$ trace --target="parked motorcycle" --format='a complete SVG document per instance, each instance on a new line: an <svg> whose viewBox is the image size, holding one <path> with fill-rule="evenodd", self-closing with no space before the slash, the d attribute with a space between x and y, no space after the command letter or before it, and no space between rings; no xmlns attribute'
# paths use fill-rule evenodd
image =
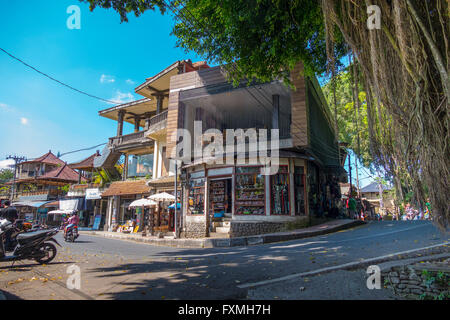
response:
<svg viewBox="0 0 450 320"><path fill-rule="evenodd" d="M30 224L18 219L9 227L5 231L5 238L9 233L9 238L10 240L8 246L5 245L5 252L10 252L14 251L14 250L18 244L17 237L19 234L39 231L45 229L41 227L43 226L38 225L34 225Z"/></svg>
<svg viewBox="0 0 450 320"><path fill-rule="evenodd" d="M78 230L78 226L74 225L70 225L66 227L65 228L65 233L64 238L66 242L75 242L75 241L79 236Z"/></svg>
<svg viewBox="0 0 450 320"><path fill-rule="evenodd" d="M0 220L0 262L16 261L23 260L34 260L40 264L46 264L52 261L56 257L57 251L55 244L60 245L53 237L59 232L58 229L44 230L32 232L20 233L15 237L15 246L12 255L6 255L5 243L6 237L9 233L13 235L17 228L9 220Z"/></svg>

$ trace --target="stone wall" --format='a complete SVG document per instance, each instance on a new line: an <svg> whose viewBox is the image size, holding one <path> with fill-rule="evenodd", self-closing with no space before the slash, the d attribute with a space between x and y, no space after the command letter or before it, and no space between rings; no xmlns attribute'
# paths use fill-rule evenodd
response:
<svg viewBox="0 0 450 320"><path fill-rule="evenodd" d="M287 228L286 223L264 222L240 222L232 221L230 229L230 237L234 238L235 237L239 237L257 235L277 232L286 231Z"/></svg>
<svg viewBox="0 0 450 320"><path fill-rule="evenodd" d="M190 238L194 239L199 238L203 238L207 236L207 230L206 223L204 222L196 222L186 221L186 228L184 233L183 231L183 236L186 238Z"/></svg>
<svg viewBox="0 0 450 320"><path fill-rule="evenodd" d="M450 277L450 269L449 264L450 260L448 260L443 264L419 264L407 266L395 267L383 273L383 278L386 286L392 290L393 290L394 294L408 298L419 299L449 299L450 297L449 285Z"/></svg>

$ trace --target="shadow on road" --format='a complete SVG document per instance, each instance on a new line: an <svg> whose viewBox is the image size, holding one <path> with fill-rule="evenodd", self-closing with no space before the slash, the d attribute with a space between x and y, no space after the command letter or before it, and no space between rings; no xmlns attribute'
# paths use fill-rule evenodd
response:
<svg viewBox="0 0 450 320"><path fill-rule="evenodd" d="M3 291L0 292L5 296L6 300L24 300L19 297L13 294Z"/></svg>
<svg viewBox="0 0 450 320"><path fill-rule="evenodd" d="M20 272L24 272L29 271L34 267L36 267L41 266L41 265L37 263L29 264L19 264L15 263L17 264L6 266L4 266L0 267L0 271L1 270L9 269L9 271ZM71 264L75 262L54 262L47 265L50 265L48 266L56 265L67 264Z"/></svg>

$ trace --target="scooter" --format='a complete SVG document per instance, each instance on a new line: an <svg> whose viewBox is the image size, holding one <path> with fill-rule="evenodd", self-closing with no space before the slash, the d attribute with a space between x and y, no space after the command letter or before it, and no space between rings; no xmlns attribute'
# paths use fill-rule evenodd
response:
<svg viewBox="0 0 450 320"><path fill-rule="evenodd" d="M76 225L70 225L66 227L65 226L65 231L64 238L66 242L75 242L75 241L79 236L78 230L78 226Z"/></svg>
<svg viewBox="0 0 450 320"><path fill-rule="evenodd" d="M60 245L53 237L59 232L58 229L45 230L18 234L16 238L17 243L13 251L12 255L6 255L5 245L6 235L14 231L16 227L8 220L0 220L0 262L7 262L11 261L13 262L21 260L34 260L40 264L47 264L55 258L57 253L57 248L53 243Z"/></svg>

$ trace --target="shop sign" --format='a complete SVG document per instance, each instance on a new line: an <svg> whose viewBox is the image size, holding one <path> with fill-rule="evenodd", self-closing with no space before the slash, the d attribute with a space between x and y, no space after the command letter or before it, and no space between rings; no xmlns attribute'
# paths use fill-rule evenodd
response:
<svg viewBox="0 0 450 320"><path fill-rule="evenodd" d="M233 168L231 167L226 167L228 168L224 168L210 169L208 171L208 175L209 177L214 176L226 175L230 175L233 174Z"/></svg>
<svg viewBox="0 0 450 320"><path fill-rule="evenodd" d="M101 221L102 216L100 215L96 215L95 218L93 226L93 230L99 230L99 228Z"/></svg>
<svg viewBox="0 0 450 320"><path fill-rule="evenodd" d="M193 179L201 178L205 177L205 172L203 171L197 171L199 172L194 172L190 174L190 178Z"/></svg>
<svg viewBox="0 0 450 320"><path fill-rule="evenodd" d="M86 200L96 200L101 199L101 194L99 189L98 188L95 188L91 189L86 189Z"/></svg>

